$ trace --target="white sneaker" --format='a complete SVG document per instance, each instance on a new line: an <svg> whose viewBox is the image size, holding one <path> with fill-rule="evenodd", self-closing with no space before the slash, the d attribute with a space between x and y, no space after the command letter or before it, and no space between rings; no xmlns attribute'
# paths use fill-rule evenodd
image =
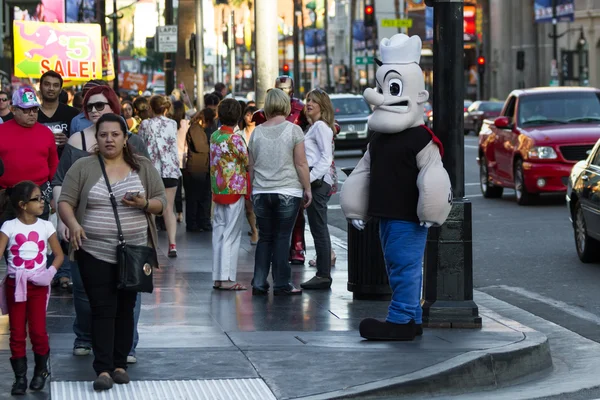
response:
<svg viewBox="0 0 600 400"><path fill-rule="evenodd" d="M133 364L137 363L137 359L136 356L130 355L128 355L127 358L127 363L129 364Z"/></svg>
<svg viewBox="0 0 600 400"><path fill-rule="evenodd" d="M91 352L91 348L87 347L79 346L73 348L73 355L76 356L86 356L90 354Z"/></svg>

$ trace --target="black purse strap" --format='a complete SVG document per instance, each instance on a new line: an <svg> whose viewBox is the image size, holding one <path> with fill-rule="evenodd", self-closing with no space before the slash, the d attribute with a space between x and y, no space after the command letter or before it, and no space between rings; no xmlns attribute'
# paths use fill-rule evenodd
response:
<svg viewBox="0 0 600 400"><path fill-rule="evenodd" d="M98 157L101 168L106 184L109 194L110 200L113 210L117 227L119 244L125 244L125 242L118 213L116 200L109 181L106 171L104 162L101 155L98 153Z"/></svg>

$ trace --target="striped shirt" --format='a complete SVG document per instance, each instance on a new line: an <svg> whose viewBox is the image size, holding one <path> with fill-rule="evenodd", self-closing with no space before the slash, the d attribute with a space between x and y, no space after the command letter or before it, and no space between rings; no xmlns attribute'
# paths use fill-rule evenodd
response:
<svg viewBox="0 0 600 400"><path fill-rule="evenodd" d="M117 264L116 253L116 247L118 243L118 232L113 211L104 177L101 177L89 192L87 207L84 220L82 226L88 239L83 241L82 248L97 259L113 264ZM110 185L117 201L117 209L125 241L132 245L148 245L148 225L144 211L124 205L121 201L127 191L136 191L145 192L137 172L133 171L123 180Z"/></svg>

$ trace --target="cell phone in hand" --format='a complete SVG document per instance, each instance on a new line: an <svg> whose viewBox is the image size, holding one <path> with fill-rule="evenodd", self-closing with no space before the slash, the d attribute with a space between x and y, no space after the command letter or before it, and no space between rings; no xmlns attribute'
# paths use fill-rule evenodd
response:
<svg viewBox="0 0 600 400"><path fill-rule="evenodd" d="M138 195L139 195L140 191L139 190L137 191L127 191L124 197L126 200L131 201Z"/></svg>

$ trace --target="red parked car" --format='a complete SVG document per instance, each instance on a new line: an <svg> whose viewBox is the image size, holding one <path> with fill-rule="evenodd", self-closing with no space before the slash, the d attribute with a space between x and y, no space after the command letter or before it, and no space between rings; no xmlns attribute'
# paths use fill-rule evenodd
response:
<svg viewBox="0 0 600 400"><path fill-rule="evenodd" d="M477 159L480 169L480 185L483 196L487 198L501 197L504 188L515 188L517 203L521 205L533 203L540 193L565 192L572 167L577 162L586 158L600 136L600 90L594 88L572 87L551 87L517 90L513 91L505 102L500 116L493 121L485 120L479 138L479 155Z"/></svg>

